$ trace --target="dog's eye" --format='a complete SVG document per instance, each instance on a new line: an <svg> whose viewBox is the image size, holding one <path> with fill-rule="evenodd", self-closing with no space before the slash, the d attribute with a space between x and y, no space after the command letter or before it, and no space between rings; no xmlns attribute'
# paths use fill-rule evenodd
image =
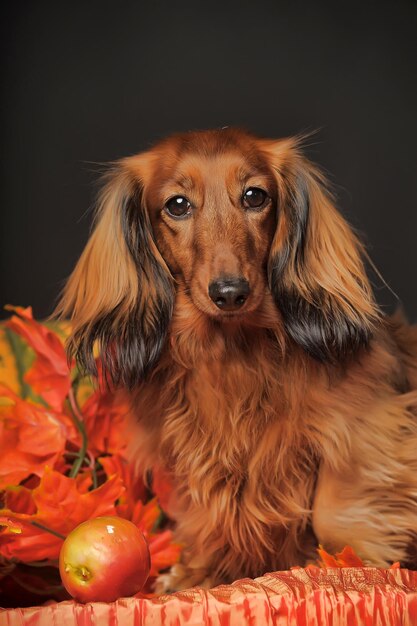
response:
<svg viewBox="0 0 417 626"><path fill-rule="evenodd" d="M191 213L191 205L189 201L185 198L181 196L175 196L168 200L165 206L166 211L170 216L178 218L184 217Z"/></svg>
<svg viewBox="0 0 417 626"><path fill-rule="evenodd" d="M242 201L244 207L250 209L257 209L262 207L265 203L268 197L267 193L263 190L255 187L251 187L246 190L243 196Z"/></svg>

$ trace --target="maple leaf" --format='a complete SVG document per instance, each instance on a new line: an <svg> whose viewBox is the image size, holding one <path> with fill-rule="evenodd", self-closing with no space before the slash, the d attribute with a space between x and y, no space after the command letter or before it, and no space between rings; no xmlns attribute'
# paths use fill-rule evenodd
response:
<svg viewBox="0 0 417 626"><path fill-rule="evenodd" d="M0 488L9 485L15 485L32 474L42 476L46 465L53 466L64 452L67 440L77 443L78 435L70 417L47 408L22 399L4 385L0 384Z"/></svg>
<svg viewBox="0 0 417 626"><path fill-rule="evenodd" d="M32 490L30 495L25 493L27 512L23 511L21 504L18 511L7 509L0 510L0 515L8 518L14 523L20 523L23 531L18 535L0 534L0 554L9 559L14 558L27 562L45 559L57 559L64 539L70 531L86 520L103 515L116 515L115 501L125 492L121 478L116 474L99 487L90 491L85 491L85 481L77 478L69 478L47 467L38 487ZM6 488L6 504L13 507L13 501Z"/></svg>
<svg viewBox="0 0 417 626"><path fill-rule="evenodd" d="M13 534L20 534L22 531L22 524L15 520L13 520L6 516L2 515L1 517L0 515L0 532L4 529L6 529L6 532Z"/></svg>
<svg viewBox="0 0 417 626"><path fill-rule="evenodd" d="M356 567L366 567L365 563L362 560L355 552L351 546L345 546L342 551L333 555L329 553L320 545L317 551L320 557L318 561L319 567L329 568ZM391 565L389 569L398 569L401 567L400 562L396 562ZM306 566L309 567L316 567L314 566Z"/></svg>
<svg viewBox="0 0 417 626"><path fill-rule="evenodd" d="M4 384L16 393L21 393L21 387L19 379L19 370L17 360L9 337L8 332L3 323L0 323L0 382Z"/></svg>
<svg viewBox="0 0 417 626"><path fill-rule="evenodd" d="M129 411L129 405L125 398L119 394L116 394L110 391L102 391L96 390L85 402L82 407L82 412L90 449L95 454L104 454L102 453L123 455L127 446L126 421Z"/></svg>
<svg viewBox="0 0 417 626"><path fill-rule="evenodd" d="M125 490L117 504L117 511L119 516L132 521L135 514L135 508L143 506L146 496L146 488L141 477L136 475L133 466L129 463L120 454L111 456L101 457L98 459L104 470L107 478L116 475L120 476L124 484Z"/></svg>
<svg viewBox="0 0 417 626"><path fill-rule="evenodd" d="M148 537L148 542L151 558L151 564L150 577L158 576L160 571L172 566L174 564L179 560L182 548L181 545L173 541L173 535L172 531L168 529Z"/></svg>
<svg viewBox="0 0 417 626"><path fill-rule="evenodd" d="M150 536L158 520L161 516L161 510L155 497L145 504L141 501L136 502L132 514L131 521L136 524L146 537Z"/></svg>
<svg viewBox="0 0 417 626"><path fill-rule="evenodd" d="M70 371L64 346L56 333L33 319L31 306L27 308L7 306L6 309L13 311L17 314L12 316L6 323L7 327L24 338L27 343L33 348L36 354L36 358L33 365L25 375L25 380L39 396L45 400L48 405L57 411L62 411L63 403L68 393L71 384Z"/></svg>
<svg viewBox="0 0 417 626"><path fill-rule="evenodd" d="M318 564L322 567L332 567L336 568L349 567L364 567L363 561L357 556L352 547L348 546L345 546L342 551L333 555L330 554L320 545L317 551L321 559Z"/></svg>
<svg viewBox="0 0 417 626"><path fill-rule="evenodd" d="M32 490L24 486L10 486L4 490L4 494L5 508L8 509L14 513L21 513L31 515L36 513L36 506L33 500L32 494Z"/></svg>

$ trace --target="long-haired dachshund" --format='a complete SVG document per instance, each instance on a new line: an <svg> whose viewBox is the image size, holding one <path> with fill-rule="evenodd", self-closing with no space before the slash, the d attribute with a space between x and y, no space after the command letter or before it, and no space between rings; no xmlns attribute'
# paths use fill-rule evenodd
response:
<svg viewBox="0 0 417 626"><path fill-rule="evenodd" d="M68 349L88 372L96 371L92 348L98 345L106 378L114 386L130 389L141 434L135 435L142 469L158 467L170 475L175 487L167 511L176 522L176 539L185 546L181 563L161 582L173 590L201 582L212 585L305 563L314 558L318 541L331 551L349 544L368 564L383 566L398 560L404 565L416 566L417 524L417 331L398 318L386 318L377 307L364 268L364 248L334 205L322 173L302 155L298 139L269 140L231 128L173 135L146 152L118 161L108 174L99 204L94 231L66 288L59 309L61 315L72 316L73 332Z"/></svg>

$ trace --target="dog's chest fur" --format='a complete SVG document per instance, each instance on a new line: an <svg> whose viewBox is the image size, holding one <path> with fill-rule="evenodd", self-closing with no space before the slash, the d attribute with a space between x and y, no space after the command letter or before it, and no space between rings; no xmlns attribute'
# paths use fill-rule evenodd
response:
<svg viewBox="0 0 417 626"><path fill-rule="evenodd" d="M193 354L187 353L186 344L171 342L171 350L148 386L144 387L139 395L138 408L146 434L141 440L147 442L150 463L161 465L173 475L175 487L172 515L177 518L179 534L187 543L188 527L201 543L201 550L208 543L213 546L225 543L235 546L236 553L243 552L256 535L260 540L259 562L265 561L265 553L274 554L274 544L285 550L285 542L281 536L284 526L293 525L295 535L306 525L316 474L315 459L302 432L295 427L294 416L290 409L292 389L303 384L301 376L288 380L282 371L282 352L278 341L265 329L253 329L248 334L225 337L223 333L212 332L198 347L192 343ZM221 528L236 528L233 536L219 535ZM257 555L252 555L253 563L257 563ZM233 525L227 522L233 517Z"/></svg>

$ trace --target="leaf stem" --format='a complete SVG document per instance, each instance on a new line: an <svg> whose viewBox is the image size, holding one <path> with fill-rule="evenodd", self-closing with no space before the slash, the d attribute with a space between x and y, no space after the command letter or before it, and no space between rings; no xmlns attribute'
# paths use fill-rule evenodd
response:
<svg viewBox="0 0 417 626"><path fill-rule="evenodd" d="M66 538L65 536L58 532L53 530L46 526L36 521L31 521L32 525L53 535L60 539L65 540Z"/></svg>
<svg viewBox="0 0 417 626"><path fill-rule="evenodd" d="M26 564L31 567L35 567L39 568L46 567L57 567L58 565L58 560L46 559L43 561L31 561L27 563Z"/></svg>
<svg viewBox="0 0 417 626"><path fill-rule="evenodd" d="M74 463L69 474L70 478L75 478L79 472L86 457L88 441L84 423L82 415L77 403L73 388L71 387L68 394L73 420L77 428L81 435L82 442L79 456Z"/></svg>

